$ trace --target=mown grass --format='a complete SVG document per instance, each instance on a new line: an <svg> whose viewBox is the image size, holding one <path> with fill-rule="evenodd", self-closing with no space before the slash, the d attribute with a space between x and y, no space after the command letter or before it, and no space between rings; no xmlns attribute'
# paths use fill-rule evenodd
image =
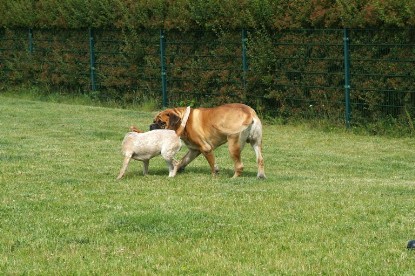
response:
<svg viewBox="0 0 415 276"><path fill-rule="evenodd" d="M415 251L406 250L407 241L415 238L415 141L411 138L363 136L341 131L325 132L298 126L265 125L264 130L264 152L267 180L257 181L253 151L248 147L244 152L245 176L232 180L232 165L225 146L215 152L222 172L217 178L212 178L206 161L199 157L181 174L170 180L164 160L155 157L150 163L150 176L142 176L142 163L132 162L124 180L115 180L121 165L120 142L131 123L146 130L154 114L146 112L42 102L0 97L0 166L1 170L0 219L0 274L48 274L59 275L78 274L117 275L140 274L179 274L244 275L289 274L412 275L415 264Z"/></svg>

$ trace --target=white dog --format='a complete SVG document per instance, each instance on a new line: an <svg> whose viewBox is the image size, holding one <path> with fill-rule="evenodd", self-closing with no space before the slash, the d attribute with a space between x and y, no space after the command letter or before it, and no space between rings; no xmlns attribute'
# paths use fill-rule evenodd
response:
<svg viewBox="0 0 415 276"><path fill-rule="evenodd" d="M139 130L134 127L131 128L132 132L126 134L122 143L122 152L124 156L123 164L117 179L121 179L124 175L131 158L137 160L143 161L143 172L145 176L148 172L149 160L154 157L161 154L168 166L169 170L169 177L174 177L177 172L177 167L173 158L180 149L181 147L181 142L180 137L184 130L190 113L190 107L187 107L184 115L181 119L181 123L177 131L165 129L154 130L143 133L139 133Z"/></svg>

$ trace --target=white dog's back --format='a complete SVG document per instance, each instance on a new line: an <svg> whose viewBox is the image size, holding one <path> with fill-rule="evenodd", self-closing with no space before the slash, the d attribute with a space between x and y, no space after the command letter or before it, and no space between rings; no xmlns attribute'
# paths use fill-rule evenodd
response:
<svg viewBox="0 0 415 276"><path fill-rule="evenodd" d="M134 159L143 161L144 160L148 160L160 154L164 157L172 157L179 149L180 151L181 143L180 138L177 136L175 131L171 130L162 129L160 130L155 130L143 133L131 132L126 134L122 143L122 152L124 156L128 156Z"/></svg>

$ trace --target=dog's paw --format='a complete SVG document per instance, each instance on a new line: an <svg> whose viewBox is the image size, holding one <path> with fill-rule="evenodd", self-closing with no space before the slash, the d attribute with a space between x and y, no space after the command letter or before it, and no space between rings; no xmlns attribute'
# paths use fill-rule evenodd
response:
<svg viewBox="0 0 415 276"><path fill-rule="evenodd" d="M261 173L260 172L257 176L258 179L266 179L266 178L265 174Z"/></svg>
<svg viewBox="0 0 415 276"><path fill-rule="evenodd" d="M219 174L219 167L216 163L214 166L214 172L215 174Z"/></svg>

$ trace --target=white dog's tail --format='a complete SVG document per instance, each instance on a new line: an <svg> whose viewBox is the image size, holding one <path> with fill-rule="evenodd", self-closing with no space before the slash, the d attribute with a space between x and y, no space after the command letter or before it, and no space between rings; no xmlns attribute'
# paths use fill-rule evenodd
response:
<svg viewBox="0 0 415 276"><path fill-rule="evenodd" d="M181 124L177 130L176 131L177 136L181 136L184 130L188 119L190 114L191 109L189 105L186 109L185 113L181 122Z"/></svg>

